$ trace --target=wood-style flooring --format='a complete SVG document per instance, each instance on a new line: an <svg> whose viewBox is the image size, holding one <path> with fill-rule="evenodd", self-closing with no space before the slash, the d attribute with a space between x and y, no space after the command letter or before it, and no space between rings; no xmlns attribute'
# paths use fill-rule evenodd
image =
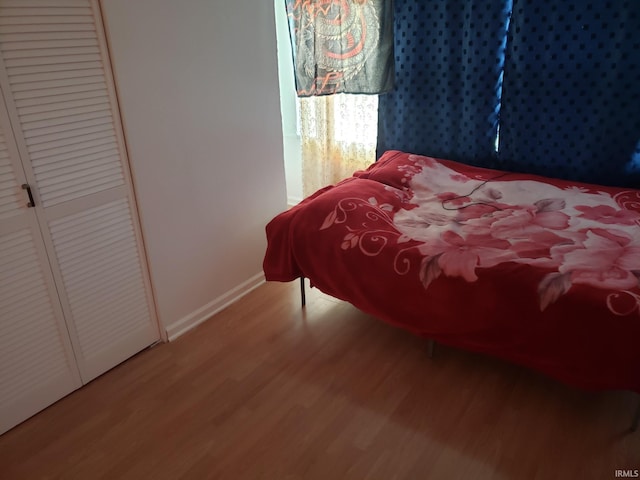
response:
<svg viewBox="0 0 640 480"><path fill-rule="evenodd" d="M437 345L433 360L426 355L426 341L385 324L315 290L308 291L306 310L300 309L298 283L268 283L176 341L146 350L0 437L0 479L222 479L325 480L342 479L614 479L616 470L640 470L640 432L627 433L637 396L627 392L584 393L503 361Z"/></svg>

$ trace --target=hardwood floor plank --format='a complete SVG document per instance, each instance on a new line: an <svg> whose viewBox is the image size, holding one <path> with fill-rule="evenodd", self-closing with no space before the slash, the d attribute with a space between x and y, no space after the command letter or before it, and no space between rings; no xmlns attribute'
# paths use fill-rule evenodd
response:
<svg viewBox="0 0 640 480"><path fill-rule="evenodd" d="M305 310L300 309L298 284L267 284L172 343L149 348L0 437L0 477L10 479L278 479L494 479L615 478L615 469L640 469L640 432L626 434L638 396L627 392L585 393L503 361L438 345L434 359L428 359L425 341L370 317L347 304L310 289Z"/></svg>

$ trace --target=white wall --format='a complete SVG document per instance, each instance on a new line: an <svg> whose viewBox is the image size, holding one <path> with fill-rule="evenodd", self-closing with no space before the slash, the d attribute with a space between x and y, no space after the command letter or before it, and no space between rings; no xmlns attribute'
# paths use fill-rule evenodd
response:
<svg viewBox="0 0 640 480"><path fill-rule="evenodd" d="M286 208L286 201L273 3L253 0L216 1L208 0L102 0L102 5L119 97L160 320L173 336L201 321L234 298L259 282L266 243L263 226L275 215Z"/></svg>
<svg viewBox="0 0 640 480"><path fill-rule="evenodd" d="M280 92L280 104L282 119L284 154L287 192L287 200L290 205L299 203L303 198L302 175L301 145L296 126L297 120L295 83L292 59L292 53L285 5L283 0L275 0L275 11L277 38L278 64Z"/></svg>

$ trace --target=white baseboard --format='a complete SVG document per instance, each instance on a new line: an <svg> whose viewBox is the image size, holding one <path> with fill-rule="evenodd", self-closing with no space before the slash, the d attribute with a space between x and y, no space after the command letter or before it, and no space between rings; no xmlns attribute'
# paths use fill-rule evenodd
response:
<svg viewBox="0 0 640 480"><path fill-rule="evenodd" d="M207 320L214 315L264 283L265 282L264 273L260 272L244 282L237 286L200 308L171 324L166 327L166 332L168 341L172 341Z"/></svg>

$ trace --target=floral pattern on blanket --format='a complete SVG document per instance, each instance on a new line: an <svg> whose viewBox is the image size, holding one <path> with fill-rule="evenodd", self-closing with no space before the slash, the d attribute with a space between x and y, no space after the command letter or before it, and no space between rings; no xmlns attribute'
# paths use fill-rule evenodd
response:
<svg viewBox="0 0 640 480"><path fill-rule="evenodd" d="M390 240L399 243L411 242L410 249L418 249L421 256L420 279L425 288L442 275L461 278L468 282L477 281L479 270L507 262L533 265L548 270L538 285L539 306L542 312L577 284L611 291L607 297L607 307L616 315L640 314L640 191L626 191L613 196L605 192L579 187L560 188L554 185L534 180L510 180L507 173L475 178L462 174L431 158L412 155L409 164L400 166L406 188L402 194L410 196L404 208L392 213L390 206L378 205L375 198L370 199L368 205L359 205L372 209L367 218L388 227L356 230L349 227L342 244L343 249L358 248L367 255L376 255ZM344 221L349 210L358 208L357 202L337 207L326 219L321 229ZM394 267L399 275L408 272L400 250Z"/></svg>

